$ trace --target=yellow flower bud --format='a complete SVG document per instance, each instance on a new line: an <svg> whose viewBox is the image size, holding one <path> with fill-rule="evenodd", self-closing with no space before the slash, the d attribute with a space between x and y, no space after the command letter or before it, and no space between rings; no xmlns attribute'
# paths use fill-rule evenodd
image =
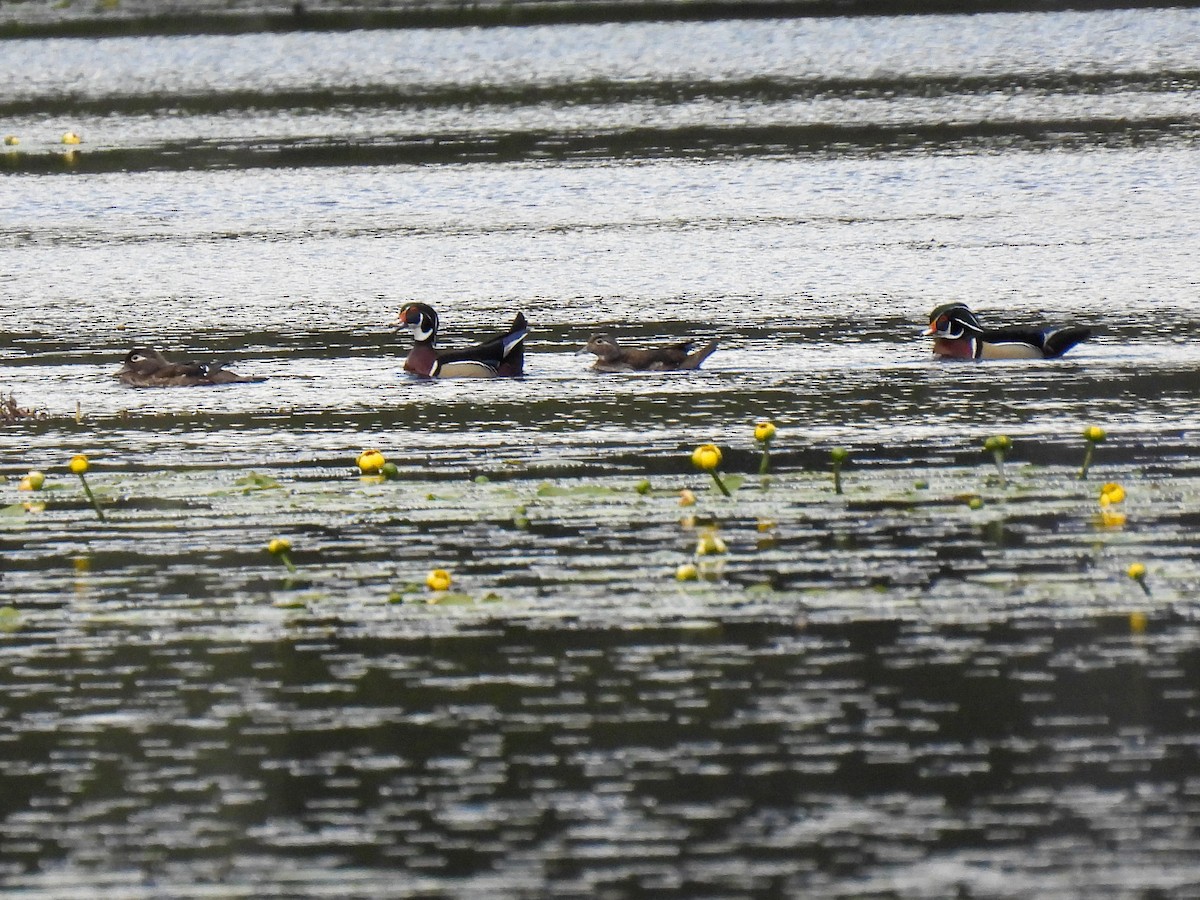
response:
<svg viewBox="0 0 1200 900"><path fill-rule="evenodd" d="M68 131L63 134L61 138L61 143L68 145L76 145L81 143L81 137L75 132Z"/></svg>
<svg viewBox="0 0 1200 900"><path fill-rule="evenodd" d="M1101 487L1099 502L1101 506L1107 506L1121 503L1125 498L1125 492L1121 485L1117 483L1107 483Z"/></svg>
<svg viewBox="0 0 1200 900"><path fill-rule="evenodd" d="M755 440L764 443L770 442L775 437L776 431L776 427L772 422L763 420L756 424L754 434Z"/></svg>
<svg viewBox="0 0 1200 900"><path fill-rule="evenodd" d="M19 483L18 490L27 491L37 491L42 489L45 478L44 474L38 471L30 471L27 475L22 478Z"/></svg>
<svg viewBox="0 0 1200 900"><path fill-rule="evenodd" d="M289 540L285 538L274 538L268 542L267 547L268 552L274 555L277 555L288 552L293 548Z"/></svg>
<svg viewBox="0 0 1200 900"><path fill-rule="evenodd" d="M692 462L698 468L705 471L713 471L720 465L722 458L721 450L714 444L709 443L701 445L695 449L692 455Z"/></svg>
<svg viewBox="0 0 1200 900"><path fill-rule="evenodd" d="M78 475L82 475L89 471L89 461L86 455L82 454L77 454L70 459L69 466L71 472Z"/></svg>
<svg viewBox="0 0 1200 900"><path fill-rule="evenodd" d="M4 141L5 146L14 146L19 145L20 141L18 137L12 134L5 136Z"/></svg>
<svg viewBox="0 0 1200 900"><path fill-rule="evenodd" d="M434 569L429 572L426 578L426 584L428 588L434 591L443 591L448 590L452 582L452 576L447 570L441 569Z"/></svg>
<svg viewBox="0 0 1200 900"><path fill-rule="evenodd" d="M1127 570L1127 576L1134 580L1140 580L1146 577L1146 568L1144 564L1140 563L1132 563Z"/></svg>
<svg viewBox="0 0 1200 900"><path fill-rule="evenodd" d="M1012 441L1007 435L999 434L1001 435L994 435L986 439L984 443L984 450L992 452L999 452L1004 453L1011 449Z"/></svg>
<svg viewBox="0 0 1200 900"><path fill-rule="evenodd" d="M675 576L676 580L681 581L693 581L699 579L699 573L697 568L694 564L686 563L681 565L676 569Z"/></svg>
<svg viewBox="0 0 1200 900"><path fill-rule="evenodd" d="M1098 426L1093 425L1086 428L1083 433L1086 440L1095 443L1102 443L1107 437L1105 430Z"/></svg>
<svg viewBox="0 0 1200 900"><path fill-rule="evenodd" d="M363 474L371 475L379 473L386 463L386 459L382 453L376 449L369 449L362 452L357 459L357 464Z"/></svg>
<svg viewBox="0 0 1200 900"><path fill-rule="evenodd" d="M717 555L727 553L727 547L725 543L717 534L714 529L708 529L700 535L697 542L696 551L696 555Z"/></svg>

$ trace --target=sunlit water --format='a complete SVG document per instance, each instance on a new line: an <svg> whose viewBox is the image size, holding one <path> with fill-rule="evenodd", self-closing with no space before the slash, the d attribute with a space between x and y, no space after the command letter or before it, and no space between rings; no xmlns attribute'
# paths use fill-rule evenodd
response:
<svg viewBox="0 0 1200 900"><path fill-rule="evenodd" d="M1197 10L15 41L0 43L0 130L21 140L0 150L0 391L45 417L0 426L3 693L0 698L0 883L12 897L76 897L101 887L112 897L468 896L1195 897L1200 879L1197 585L1198 280ZM409 339L390 324L413 297L437 306L449 345L497 331L522 309L533 326L522 381L420 383L401 373ZM932 306L964 299L992 324L1087 323L1097 336L1058 362L939 365L918 335ZM717 337L722 347L697 374L597 375L576 351L599 328L635 343ZM218 361L268 382L208 390L129 390L111 377L135 345ZM691 448L711 439L725 447L725 472L751 475L728 502L688 463ZM706 525L717 524L729 550L697 583L674 580ZM779 424L770 485L759 482L752 424L762 416ZM360 480L353 460L375 445L400 467L399 481ZM101 523L64 463L77 451L89 454ZM1088 423L1110 430L1088 481L1076 479ZM1101 519L1099 484L1125 485L1124 524ZM981 441L1002 431L1014 439L1003 485ZM432 605L422 581L434 565L454 571L454 592ZM292 539L295 576L262 549L277 534ZM834 493L828 451L848 447L844 494ZM16 490L30 468L50 474L41 496ZM1147 565L1149 594L1124 574L1134 561Z"/></svg>

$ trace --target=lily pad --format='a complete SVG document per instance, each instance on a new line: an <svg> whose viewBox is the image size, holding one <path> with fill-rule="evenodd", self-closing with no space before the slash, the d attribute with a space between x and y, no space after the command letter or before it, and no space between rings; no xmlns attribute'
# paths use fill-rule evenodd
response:
<svg viewBox="0 0 1200 900"><path fill-rule="evenodd" d="M234 483L244 494L256 491L278 489L282 487L279 481L271 476L251 472L236 479Z"/></svg>

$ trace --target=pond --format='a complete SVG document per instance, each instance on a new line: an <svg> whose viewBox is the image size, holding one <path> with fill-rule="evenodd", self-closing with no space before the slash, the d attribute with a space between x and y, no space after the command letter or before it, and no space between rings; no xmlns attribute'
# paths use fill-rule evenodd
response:
<svg viewBox="0 0 1200 900"><path fill-rule="evenodd" d="M1118 11L4 40L0 129L20 141L0 148L1 393L30 413L0 425L0 750L0 884L11 897L441 896L1190 897L1200 881L1198 526L1197 175L1200 10ZM522 310L531 323L523 379L422 381L402 372L411 337L393 323L413 299L437 307L447 347L493 335ZM1095 335L1059 360L943 363L921 334L935 305L965 301L990 325L1087 324ZM699 372L596 373L580 348L598 330L640 347L689 338L720 343ZM213 388L130 389L112 377L132 346L215 362L267 381ZM705 442L719 445L729 499L690 457ZM355 460L374 447L397 467L391 480L360 472ZM95 508L67 462L86 453ZM778 426L763 476L757 421ZM1081 479L1088 426L1107 431ZM994 434L1012 439L1002 467L982 445ZM31 469L46 473L42 491L19 489ZM444 592L425 585L435 568L454 579ZM289 567L266 546L287 539ZM832 451L848 453L835 488Z"/></svg>

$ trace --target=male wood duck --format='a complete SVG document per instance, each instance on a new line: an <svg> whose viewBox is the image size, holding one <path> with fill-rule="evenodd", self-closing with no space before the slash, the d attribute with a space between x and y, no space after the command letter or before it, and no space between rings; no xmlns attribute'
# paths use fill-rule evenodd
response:
<svg viewBox="0 0 1200 900"><path fill-rule="evenodd" d="M135 348L126 355L122 369L113 375L125 385L141 388L154 387L207 386L241 383L257 383L265 381L266 377L243 377L224 368L222 363L172 362L154 348Z"/></svg>
<svg viewBox="0 0 1200 900"><path fill-rule="evenodd" d="M669 371L696 370L717 349L718 341L713 340L693 352L695 341L689 340L649 349L630 349L621 347L616 339L607 333L597 333L591 337L580 353L591 352L598 357L592 368L602 372Z"/></svg>
<svg viewBox="0 0 1200 900"><path fill-rule="evenodd" d="M401 309L397 323L408 328L414 339L414 345L407 357L404 366L405 370L425 377L517 377L523 374L523 343L528 333L528 323L523 313L518 312L509 330L474 346L455 350L440 350L435 347L439 324L438 316L432 307L423 303L410 303Z"/></svg>
<svg viewBox="0 0 1200 900"><path fill-rule="evenodd" d="M967 359L1040 359L1060 357L1078 343L1088 339L1092 333L1091 329L1081 326L1071 326L1056 328L1013 328L991 329L984 328L976 316L964 303L950 303L935 308L930 315L930 326L922 335L934 337L933 354L946 358Z"/></svg>

